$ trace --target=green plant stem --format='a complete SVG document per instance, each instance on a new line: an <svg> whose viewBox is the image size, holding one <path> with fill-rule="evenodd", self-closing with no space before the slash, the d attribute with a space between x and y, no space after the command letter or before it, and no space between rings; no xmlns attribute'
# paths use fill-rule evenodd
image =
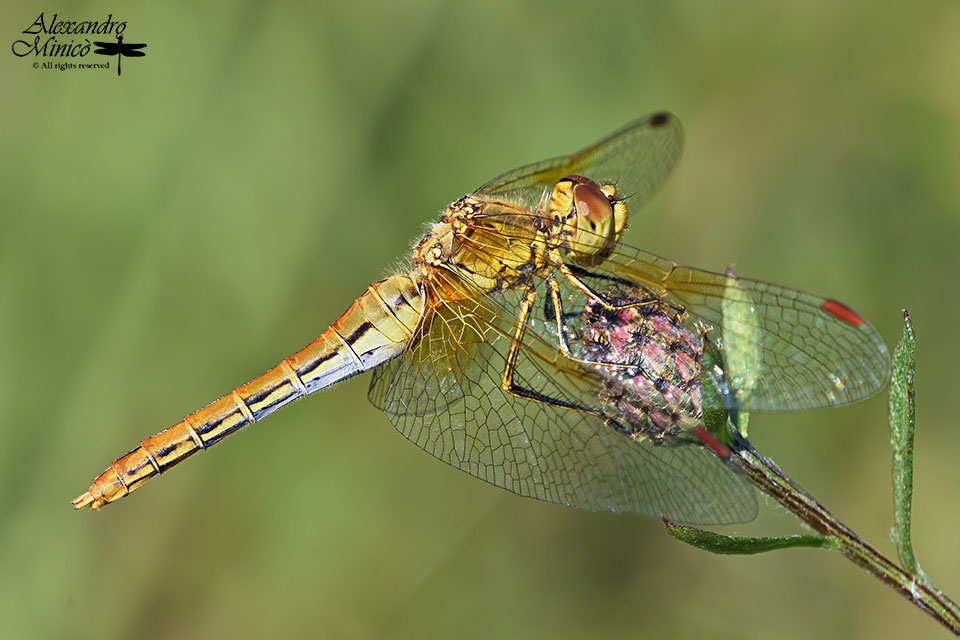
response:
<svg viewBox="0 0 960 640"><path fill-rule="evenodd" d="M960 638L960 607L928 582L908 573L861 539L858 535L784 474L775 464L756 451L748 441L735 433L732 449L746 475L755 486L781 504L822 535L834 538L838 543L837 548L842 554L892 588L955 634Z"/></svg>

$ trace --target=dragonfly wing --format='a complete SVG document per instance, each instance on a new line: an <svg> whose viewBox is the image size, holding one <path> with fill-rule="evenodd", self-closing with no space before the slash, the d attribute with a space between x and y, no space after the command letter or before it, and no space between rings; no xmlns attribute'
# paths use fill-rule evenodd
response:
<svg viewBox="0 0 960 640"><path fill-rule="evenodd" d="M474 342L484 338L475 332L468 333L464 322L451 318L442 308L439 312L430 314L434 320L421 326L401 358L396 358L383 366L375 369L367 397L375 407L383 410L394 423L399 418L418 419L444 412L454 411L464 405L462 388L458 381L463 375L457 365L457 349L468 349L472 336ZM450 326L453 321L456 330Z"/></svg>
<svg viewBox="0 0 960 640"><path fill-rule="evenodd" d="M440 306L419 341L372 383L371 400L381 401L389 419L402 434L435 457L478 478L521 495L584 509L634 512L694 523L720 523L748 521L756 514L756 500L749 484L701 445L677 443L667 447L617 431L603 420L594 381L585 370L571 366L537 330L529 333L515 365L514 384L548 400L538 401L518 397L503 390L502 381L521 292L509 290L482 298L476 295ZM546 295L542 282L537 296Z"/></svg>
<svg viewBox="0 0 960 640"><path fill-rule="evenodd" d="M738 398L733 406L752 411L790 411L839 406L868 398L884 388L889 379L890 361L887 347L876 329L852 310L837 301L773 284L681 266L652 254L622 245L608 260L584 277L600 290L611 283L624 282L650 290L687 314L687 324L700 330L714 343L728 348L735 343L753 353L748 356L755 358L749 393ZM729 312L730 301L741 301L744 312L734 317ZM727 384L729 379L721 379L717 383Z"/></svg>
<svg viewBox="0 0 960 640"><path fill-rule="evenodd" d="M643 117L625 126L598 142L576 153L524 166L500 175L478 189L477 194L494 196L498 199L520 205L534 212L558 181L568 175L584 175L600 183L617 184L619 197L626 197L632 207L637 208L649 200L666 180L678 162L683 149L683 131L679 119L665 111Z"/></svg>

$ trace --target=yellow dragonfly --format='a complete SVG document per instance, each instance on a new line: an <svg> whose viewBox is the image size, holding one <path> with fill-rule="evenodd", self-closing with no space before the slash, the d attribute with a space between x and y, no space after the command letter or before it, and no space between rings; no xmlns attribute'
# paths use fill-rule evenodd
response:
<svg viewBox="0 0 960 640"><path fill-rule="evenodd" d="M890 359L881 336L859 314L838 301L767 283L685 267L620 243L629 213L649 200L679 162L683 144L682 126L674 115L662 112L641 118L579 152L514 169L452 203L412 251L409 270L373 284L316 340L262 375L152 437L112 463L73 504L96 509L125 496L156 475L296 399L373 368L370 398L404 436L449 465L520 495L591 510L637 512L691 523L725 523L751 520L756 514L756 497L724 443L704 426L707 411L788 411L841 405L870 397L887 383ZM734 358L730 344L747 344L747 358Z"/></svg>

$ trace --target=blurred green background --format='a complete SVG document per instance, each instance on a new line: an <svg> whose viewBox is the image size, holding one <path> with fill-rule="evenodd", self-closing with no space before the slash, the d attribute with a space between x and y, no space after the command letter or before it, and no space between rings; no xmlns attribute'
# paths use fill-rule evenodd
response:
<svg viewBox="0 0 960 640"><path fill-rule="evenodd" d="M114 457L302 347L339 315L369 282L388 274L445 204L508 168L579 148L641 114L668 107L686 123L686 157L665 192L633 219L625 241L685 263L770 280L839 298L860 310L894 343L907 306L919 335L917 468L914 537L920 560L939 587L960 597L960 472L956 417L960 252L960 3L925 0L913 3L831 2L518 3L356 2L330 6L213 2L195 6L94 2L39 4L16 0L0 9L3 39L12 44L42 11L70 20L126 19L126 41L147 43L146 58L123 60L123 73L32 69L34 58L0 54L0 574L0 618L5 638L256 637L429 638L641 637L810 638L946 637L935 623L835 553L800 549L753 557L715 557L673 541L655 519L579 512L516 497L440 464L403 439L366 399L366 376L298 403L100 513L72 513L69 503ZM754 443L852 527L889 554L892 517L886 398L848 408L806 414L753 416ZM795 522L761 498L768 514L739 532L798 531Z"/></svg>

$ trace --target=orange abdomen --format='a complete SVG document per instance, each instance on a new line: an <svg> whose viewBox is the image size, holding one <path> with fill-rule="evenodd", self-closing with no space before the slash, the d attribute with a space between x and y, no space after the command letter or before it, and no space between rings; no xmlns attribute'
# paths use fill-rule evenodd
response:
<svg viewBox="0 0 960 640"><path fill-rule="evenodd" d="M89 507L97 509L130 493L151 478L180 462L199 449L206 449L245 425L255 422L296 399L368 370L400 354L419 322L423 309L423 300L417 284L408 276L393 276L369 287L339 319L310 344L265 373L161 432L142 441L139 446L116 460L94 480L89 490L72 501L76 509Z"/></svg>

